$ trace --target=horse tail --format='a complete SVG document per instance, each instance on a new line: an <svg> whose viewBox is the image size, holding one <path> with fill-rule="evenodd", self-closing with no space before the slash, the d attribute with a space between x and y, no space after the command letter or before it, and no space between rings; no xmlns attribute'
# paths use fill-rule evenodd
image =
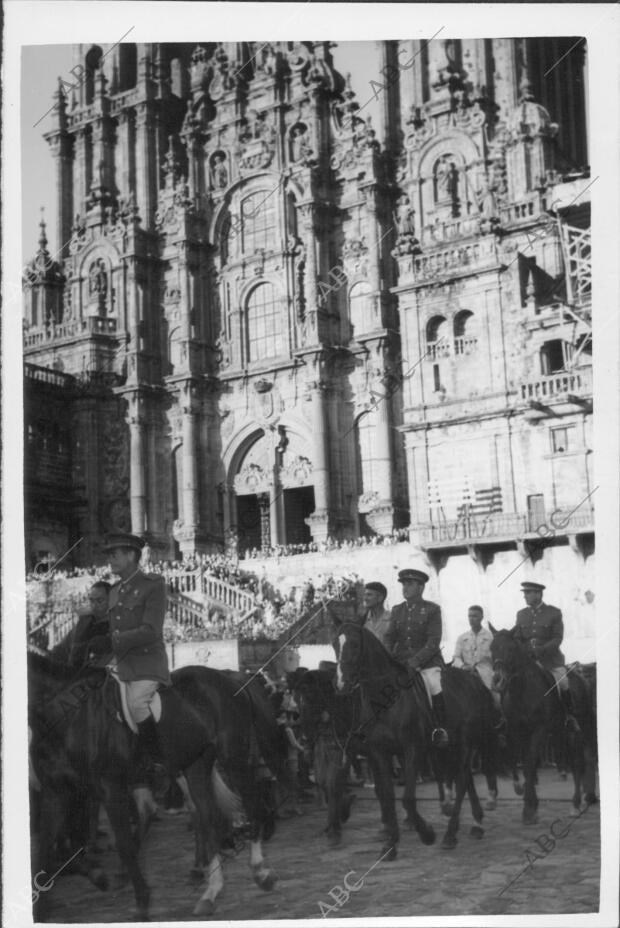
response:
<svg viewBox="0 0 620 928"><path fill-rule="evenodd" d="M211 784L216 803L220 811L227 820L232 821L240 815L242 810L242 803L240 797L227 786L216 767L213 765L211 773Z"/></svg>

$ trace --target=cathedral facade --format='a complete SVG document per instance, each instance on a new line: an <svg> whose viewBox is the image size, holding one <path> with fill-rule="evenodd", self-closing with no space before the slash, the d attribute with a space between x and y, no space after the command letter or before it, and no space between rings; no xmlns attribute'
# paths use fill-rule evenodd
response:
<svg viewBox="0 0 620 928"><path fill-rule="evenodd" d="M503 546L536 558L537 545L569 544L580 557L591 553L593 532L591 455L592 394L585 44L569 38L380 42L381 78L369 86L382 108L376 129L364 116L348 79L337 71L338 50L332 42L156 44L76 47L73 86L58 86L53 128L46 136L56 163L58 256L50 257L43 224L37 254L24 273L25 313L26 525L29 557L62 553L77 541L76 562L97 561L103 533L124 529L144 534L158 555L350 538L402 528L440 565L452 550L467 550L481 567Z"/></svg>

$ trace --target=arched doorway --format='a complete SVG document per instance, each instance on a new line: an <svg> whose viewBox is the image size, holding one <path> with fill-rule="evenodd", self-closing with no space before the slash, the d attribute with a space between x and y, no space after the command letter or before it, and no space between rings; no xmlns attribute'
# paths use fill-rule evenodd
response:
<svg viewBox="0 0 620 928"><path fill-rule="evenodd" d="M239 550L243 552L252 549L264 550L277 544L302 544L312 541L311 531L306 521L315 509L312 462L303 441L283 427L260 434L233 465L234 471L232 486L234 497L231 501L231 517L238 539Z"/></svg>

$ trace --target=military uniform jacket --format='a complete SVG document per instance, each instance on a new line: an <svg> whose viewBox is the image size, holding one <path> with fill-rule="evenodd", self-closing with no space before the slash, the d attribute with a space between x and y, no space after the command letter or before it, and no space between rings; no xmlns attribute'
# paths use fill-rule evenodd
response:
<svg viewBox="0 0 620 928"><path fill-rule="evenodd" d="M120 631L120 641L111 640L120 679L124 681L149 680L170 684L167 656L163 638L163 627L166 609L166 596L165 581L162 576L139 571L126 581L115 584L110 591L110 634Z"/></svg>
<svg viewBox="0 0 620 928"><path fill-rule="evenodd" d="M530 646L542 649L542 654L537 655L536 659L547 669L564 665L565 660L559 646L562 642L564 631L561 611L555 607L542 603L537 608L527 607L518 612L516 619L515 635Z"/></svg>
<svg viewBox="0 0 620 928"><path fill-rule="evenodd" d="M422 600L410 607L405 601L392 609L391 616L384 642L387 649L400 660L417 669L443 666L440 648L442 633L442 622L440 606L430 601Z"/></svg>

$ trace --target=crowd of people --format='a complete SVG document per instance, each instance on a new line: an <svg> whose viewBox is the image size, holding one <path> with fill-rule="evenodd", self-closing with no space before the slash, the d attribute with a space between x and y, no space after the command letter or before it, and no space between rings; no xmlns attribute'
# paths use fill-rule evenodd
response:
<svg viewBox="0 0 620 928"><path fill-rule="evenodd" d="M244 559L275 558L286 557L310 553L316 553L325 554L336 550L347 551L365 547L387 546L402 542L409 542L409 528L401 528L384 535L361 536L355 539L336 540L330 536L323 542L311 542L270 546L259 549L255 547L244 550L243 555Z"/></svg>
<svg viewBox="0 0 620 928"><path fill-rule="evenodd" d="M310 622L304 640L310 643L321 638L324 620L320 606L332 601L360 597L361 579L355 572L338 574L324 572L284 592L267 581L265 577L243 568L234 556L223 554L202 554L190 555L178 560L151 561L151 554L148 549L142 555L141 565L144 572L164 576L170 590L176 589L176 580L190 572L199 571L228 583L255 596L256 609L242 621L232 611L206 605L201 622L176 622L169 613L164 630L166 642L176 642L238 638L242 640L275 640L300 620L307 620L316 612L316 621ZM86 606L90 581L114 581L109 565L96 567L56 568L52 566L45 578L52 582L38 585L43 575L41 565L29 574L28 629L32 643L40 647L53 647L58 639ZM67 590L63 581L84 578L79 590Z"/></svg>

